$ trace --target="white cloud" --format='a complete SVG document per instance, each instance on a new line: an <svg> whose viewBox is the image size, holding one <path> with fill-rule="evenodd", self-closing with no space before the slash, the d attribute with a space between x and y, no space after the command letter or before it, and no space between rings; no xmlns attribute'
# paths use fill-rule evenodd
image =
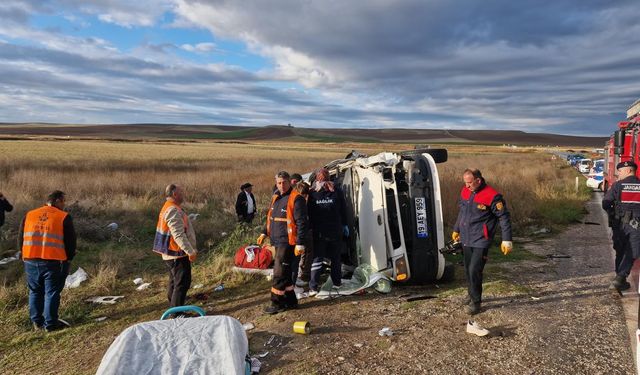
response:
<svg viewBox="0 0 640 375"><path fill-rule="evenodd" d="M20 116L18 103L43 103L43 114L83 112L83 118L130 118L154 121L168 115L177 122L277 123L282 119L307 126L475 127L608 133L627 105L640 96L640 90L632 78L639 75L640 24L635 20L635 1L626 0L610 3L597 0L557 0L542 6L503 0L484 2L465 0L453 2L408 0L302 1L296 0L138 0L7 0L0 2L0 60L0 88L16 97L0 106L0 116ZM118 51L105 34L83 39L57 31L34 28L28 21L33 14L63 15L82 28L87 14L120 26L148 28L151 35L172 18L172 26L206 29L212 33L212 42L188 43L147 39L129 52ZM240 54L232 50L234 68L219 62L221 49L227 40L244 42L249 55L260 55L272 64L255 74L241 67ZM216 58L217 64L198 64L187 61L176 49L202 54L199 59Z"/></svg>
<svg viewBox="0 0 640 375"><path fill-rule="evenodd" d="M124 27L153 26L166 13L173 9L174 0L137 0L133 1L127 0L55 0L51 2L65 8L96 16L103 22L116 24Z"/></svg>
<svg viewBox="0 0 640 375"><path fill-rule="evenodd" d="M190 44L183 44L179 47L186 51L191 52L202 53L206 53L214 51L216 47L215 43L205 42L201 43L199 43L194 45Z"/></svg>

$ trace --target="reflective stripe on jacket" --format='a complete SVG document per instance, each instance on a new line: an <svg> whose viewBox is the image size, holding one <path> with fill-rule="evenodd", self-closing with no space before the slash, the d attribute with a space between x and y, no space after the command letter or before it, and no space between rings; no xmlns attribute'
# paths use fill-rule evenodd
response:
<svg viewBox="0 0 640 375"><path fill-rule="evenodd" d="M273 209L276 202L282 196L278 194L273 195L269 209L267 213L267 223L266 228L268 236L271 236L271 225L275 222L286 222L286 226L289 245L296 245L298 230L294 216L295 202L296 198L300 195L298 191L291 189L287 197L286 212L285 217L279 217L278 213L273 217Z"/></svg>
<svg viewBox="0 0 640 375"><path fill-rule="evenodd" d="M64 241L64 227L63 223L68 214L65 212L55 207L46 205L40 208L29 211L25 217L22 247L22 253L23 259L35 259L58 260L63 261L67 260Z"/></svg>
<svg viewBox="0 0 640 375"><path fill-rule="evenodd" d="M166 214L169 209L175 207L183 219L185 233L188 230L189 222L187 214L171 199L168 198L161 210L159 216L154 240L153 251L162 254L174 257L183 257L188 255L180 247L173 238L170 228L166 219Z"/></svg>

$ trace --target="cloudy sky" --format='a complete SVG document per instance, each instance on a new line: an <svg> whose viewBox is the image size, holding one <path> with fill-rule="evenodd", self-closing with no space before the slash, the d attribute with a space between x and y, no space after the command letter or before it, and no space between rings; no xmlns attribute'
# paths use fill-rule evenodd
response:
<svg viewBox="0 0 640 375"><path fill-rule="evenodd" d="M630 104L640 97L640 11L635 0L604 1L600 0L321 0L1 0L0 5L0 122L134 123L138 122L249 125L291 124L302 127L502 129L603 136L612 132Z"/></svg>

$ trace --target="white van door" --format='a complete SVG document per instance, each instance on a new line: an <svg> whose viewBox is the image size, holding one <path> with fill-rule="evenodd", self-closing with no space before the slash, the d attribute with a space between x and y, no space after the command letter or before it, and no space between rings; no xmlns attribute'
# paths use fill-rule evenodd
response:
<svg viewBox="0 0 640 375"><path fill-rule="evenodd" d="M383 179L381 173L375 168L357 168L356 170L360 179L360 187L357 199L359 207L359 226L361 250L361 263L366 263L371 265L373 269L377 271L388 268L388 261L387 242L385 233L384 202L384 194Z"/></svg>

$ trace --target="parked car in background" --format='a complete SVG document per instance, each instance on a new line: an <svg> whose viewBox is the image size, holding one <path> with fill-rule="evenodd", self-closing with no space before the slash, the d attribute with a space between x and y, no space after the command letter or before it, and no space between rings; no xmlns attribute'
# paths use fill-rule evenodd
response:
<svg viewBox="0 0 640 375"><path fill-rule="evenodd" d="M580 159L576 164L576 166L579 172L585 174L589 173L590 169L592 166L592 160L590 159Z"/></svg>
<svg viewBox="0 0 640 375"><path fill-rule="evenodd" d="M567 157L567 162L572 166L576 166L576 164L579 160L584 159L584 156L579 154L569 154Z"/></svg>
<svg viewBox="0 0 640 375"><path fill-rule="evenodd" d="M593 167L591 168L587 177L586 185L593 189L599 189L603 191L603 187L604 175L603 173L604 169L604 159L599 159L594 161Z"/></svg>

